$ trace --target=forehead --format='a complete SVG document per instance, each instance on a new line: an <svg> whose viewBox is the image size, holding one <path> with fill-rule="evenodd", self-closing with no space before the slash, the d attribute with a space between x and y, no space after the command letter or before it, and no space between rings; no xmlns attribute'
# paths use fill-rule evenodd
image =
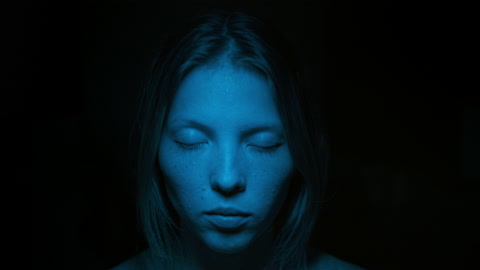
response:
<svg viewBox="0 0 480 270"><path fill-rule="evenodd" d="M264 77L257 73L234 65L229 61L221 60L213 64L201 66L194 69L186 76L180 85L169 114L169 120L181 118L186 118L215 123L220 122L224 124L248 124L255 121L272 122L279 122L279 118L274 95L274 91L270 83Z"/></svg>

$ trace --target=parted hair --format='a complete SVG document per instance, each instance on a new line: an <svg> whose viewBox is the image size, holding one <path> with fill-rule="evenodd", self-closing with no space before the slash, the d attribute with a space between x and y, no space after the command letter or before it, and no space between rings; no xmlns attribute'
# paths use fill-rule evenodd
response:
<svg viewBox="0 0 480 270"><path fill-rule="evenodd" d="M323 200L327 175L328 152L323 122L319 117L318 105L315 99L317 89L308 89L303 82L302 61L291 45L275 27L243 11L208 10L195 18L190 24L189 30L171 37L155 58L148 71L141 95L137 120L138 136L136 163L136 197L139 226L149 248L150 259L171 269L175 260L181 260L182 248L179 241L180 224L166 193L164 179L158 165L157 154L161 135L168 118L168 113L182 80L196 67L211 63L227 52L228 58L236 65L256 72L265 78L274 89L275 100L285 132L285 137L294 163L295 171L290 182L289 193L281 211L272 226L275 233L274 255L271 260L270 269L305 269L308 244Z"/></svg>

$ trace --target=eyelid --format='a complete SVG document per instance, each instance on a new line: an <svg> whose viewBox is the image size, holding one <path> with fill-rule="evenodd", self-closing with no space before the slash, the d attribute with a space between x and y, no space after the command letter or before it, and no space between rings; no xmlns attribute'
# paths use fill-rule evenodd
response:
<svg viewBox="0 0 480 270"><path fill-rule="evenodd" d="M284 143L282 142L277 142L279 143L269 144L263 144L265 145L257 144L259 145L255 144L251 144L254 146L265 148L269 148L281 145Z"/></svg>
<svg viewBox="0 0 480 270"><path fill-rule="evenodd" d="M186 145L191 145L205 142L205 138L203 134L197 130L193 129L182 129L182 130L174 132L171 135L171 139L176 142Z"/></svg>
<svg viewBox="0 0 480 270"><path fill-rule="evenodd" d="M194 144L185 143L177 140L173 140L174 143L181 149L185 151L192 151L200 149L206 142L192 143Z"/></svg>
<svg viewBox="0 0 480 270"><path fill-rule="evenodd" d="M249 135L248 138L244 138L247 140L259 143L260 144L269 144L275 142L280 142L284 140L283 134L279 134L274 132L264 131L262 132L255 133Z"/></svg>
<svg viewBox="0 0 480 270"><path fill-rule="evenodd" d="M187 140L183 140L173 139L174 142L179 144L188 145L192 145L206 143L206 141L200 140L193 140L191 141Z"/></svg>
<svg viewBox="0 0 480 270"><path fill-rule="evenodd" d="M273 150L283 145L283 142L278 142L280 143L271 144L273 145L264 146L260 145L250 144L250 146L264 150Z"/></svg>
<svg viewBox="0 0 480 270"><path fill-rule="evenodd" d="M179 140L172 140L176 143L181 145L190 146L202 144L207 143L203 141L202 141L191 143L183 142Z"/></svg>

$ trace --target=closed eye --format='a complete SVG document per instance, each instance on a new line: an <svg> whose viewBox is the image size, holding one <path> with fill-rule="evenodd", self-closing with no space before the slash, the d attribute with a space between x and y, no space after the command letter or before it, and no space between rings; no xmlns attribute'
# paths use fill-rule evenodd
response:
<svg viewBox="0 0 480 270"><path fill-rule="evenodd" d="M251 145L250 146L254 147L257 151L264 152L270 152L274 151L284 143L280 143L276 144L267 146Z"/></svg>
<svg viewBox="0 0 480 270"><path fill-rule="evenodd" d="M174 141L180 149L188 151L191 151L200 149L205 143L202 143L204 142L190 144L174 140Z"/></svg>

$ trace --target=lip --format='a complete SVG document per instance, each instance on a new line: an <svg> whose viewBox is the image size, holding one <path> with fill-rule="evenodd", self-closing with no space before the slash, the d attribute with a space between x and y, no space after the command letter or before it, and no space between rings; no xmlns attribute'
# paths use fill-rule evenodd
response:
<svg viewBox="0 0 480 270"><path fill-rule="evenodd" d="M224 232L233 232L237 231L241 229L246 225L250 218L251 214L237 209L231 208L218 208L213 210L205 212L205 216L208 221L217 229Z"/></svg>
<svg viewBox="0 0 480 270"><path fill-rule="evenodd" d="M231 207L219 207L212 210L205 212L208 215L213 215L232 216L236 216L247 217L251 215L251 214Z"/></svg>

